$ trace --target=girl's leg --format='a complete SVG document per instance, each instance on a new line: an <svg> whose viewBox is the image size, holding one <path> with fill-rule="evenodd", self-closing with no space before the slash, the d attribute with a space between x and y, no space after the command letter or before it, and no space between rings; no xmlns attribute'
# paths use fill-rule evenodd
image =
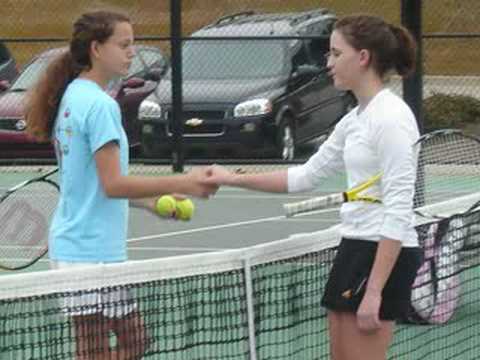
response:
<svg viewBox="0 0 480 360"><path fill-rule="evenodd" d="M392 337L394 328L394 321L383 321L380 329L370 333L363 332L359 330L356 322L356 316L354 313L344 312L328 311L328 317L330 340L331 356L333 360L356 360L360 359L379 360L385 360Z"/></svg>
<svg viewBox="0 0 480 360"><path fill-rule="evenodd" d="M110 356L109 339L110 326L109 321L104 318L102 314L94 314L90 315L73 316L73 320L75 328L76 342L76 360L99 360L114 359Z"/></svg>
<svg viewBox="0 0 480 360"><path fill-rule="evenodd" d="M144 323L140 315L136 310L122 318L113 320L113 326L112 330L115 334L117 338L117 344L116 349L112 353L116 353L114 359L125 360L134 360L141 359L145 352L148 346L148 340Z"/></svg>

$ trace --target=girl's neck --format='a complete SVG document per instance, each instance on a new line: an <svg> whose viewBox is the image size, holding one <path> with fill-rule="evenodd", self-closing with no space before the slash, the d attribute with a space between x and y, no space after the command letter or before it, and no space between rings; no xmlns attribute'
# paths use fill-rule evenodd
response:
<svg viewBox="0 0 480 360"><path fill-rule="evenodd" d="M107 86L111 79L98 71L92 68L92 69L85 71L81 72L78 77L80 78L89 80L94 82L98 84L101 88L105 90Z"/></svg>
<svg viewBox="0 0 480 360"><path fill-rule="evenodd" d="M383 81L377 76L368 76L360 81L359 81L357 86L352 90L356 97L358 101L359 105L359 110L360 112L364 110L372 99L381 91L383 90L385 86Z"/></svg>

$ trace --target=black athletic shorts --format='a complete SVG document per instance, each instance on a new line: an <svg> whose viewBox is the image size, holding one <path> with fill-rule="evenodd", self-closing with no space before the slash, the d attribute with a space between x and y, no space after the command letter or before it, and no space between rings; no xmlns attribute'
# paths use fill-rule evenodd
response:
<svg viewBox="0 0 480 360"><path fill-rule="evenodd" d="M356 313L364 295L368 279L375 258L378 242L344 238L340 243L326 286L322 301L322 305L330 310ZM423 260L423 252L419 247L402 248L402 249L382 293L382 301L380 311L380 320L395 320L404 318L409 309L411 297L411 289L418 270Z"/></svg>

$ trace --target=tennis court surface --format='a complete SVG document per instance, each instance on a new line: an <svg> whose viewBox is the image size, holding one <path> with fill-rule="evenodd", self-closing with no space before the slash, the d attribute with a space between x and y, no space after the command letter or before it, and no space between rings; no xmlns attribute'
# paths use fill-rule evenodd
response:
<svg viewBox="0 0 480 360"><path fill-rule="evenodd" d="M138 324L145 336L131 348L144 349L143 359L329 359L325 312L319 303L339 239L336 225L339 221L338 211L327 211L289 219L283 218L281 204L309 197L314 194L290 195L275 195L225 188L211 201L196 201L197 213L192 222L163 221L136 209L132 209L129 236L130 263L107 265L95 269L43 271L49 267L46 258L27 272L0 276L0 359L75 359L75 333L68 312L90 310L85 306L76 305L71 299L79 295L103 296L102 310L122 316L133 308L140 313L142 321ZM436 289L436 298L455 302L456 310L446 323L425 325L401 324L397 329L388 359L476 359L480 346L479 328L480 324L479 259L475 245L480 237L479 220L480 210L454 217L441 239L452 244L442 273L444 277L457 276L460 281L460 298L444 297L451 289ZM460 198L442 205L441 214L454 214L465 207ZM324 190L329 192L345 188L343 179L339 178L325 183ZM12 173L2 177L4 188L15 184L21 175ZM436 224L418 220L419 234L428 234ZM425 304L439 308L437 300L426 294L430 300ZM112 334L111 343L113 347L116 340ZM120 293L124 296L109 296Z"/></svg>

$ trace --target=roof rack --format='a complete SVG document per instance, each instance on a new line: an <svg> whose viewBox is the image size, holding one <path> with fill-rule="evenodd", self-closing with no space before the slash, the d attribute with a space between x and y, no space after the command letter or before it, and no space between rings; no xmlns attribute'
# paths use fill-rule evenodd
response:
<svg viewBox="0 0 480 360"><path fill-rule="evenodd" d="M323 8L318 8L320 9L315 9L299 13L298 16L293 17L291 21L292 25L300 23L308 20L320 15L325 15L330 13L331 12L327 9Z"/></svg>
<svg viewBox="0 0 480 360"><path fill-rule="evenodd" d="M249 11L244 11L228 15L222 17L217 20L213 25L217 25L223 23L229 22L235 19L241 18L242 17L246 17L254 15L256 13L252 10L247 10Z"/></svg>
<svg viewBox="0 0 480 360"><path fill-rule="evenodd" d="M289 25L293 27L316 17L331 14L331 11L325 8L319 8L317 9L309 10L297 13L293 12L279 13L262 13L258 14L253 11L244 11L221 17L215 22L206 26L205 28L212 28L221 25L227 25L235 21L238 24L242 24L250 22L259 23L275 21L286 21ZM253 15L258 15L250 19L249 17Z"/></svg>

